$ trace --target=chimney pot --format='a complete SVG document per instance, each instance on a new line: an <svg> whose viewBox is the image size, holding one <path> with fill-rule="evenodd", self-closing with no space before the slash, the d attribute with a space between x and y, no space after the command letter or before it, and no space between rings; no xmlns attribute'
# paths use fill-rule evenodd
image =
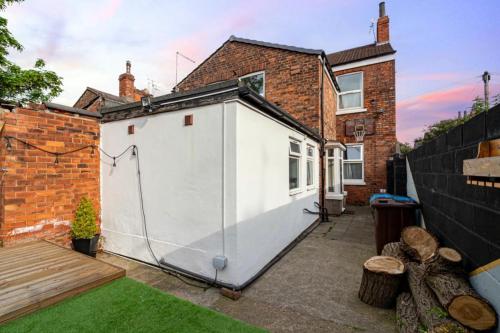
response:
<svg viewBox="0 0 500 333"><path fill-rule="evenodd" d="M134 83L135 79L133 75L131 73L131 63L130 61L126 61L126 72L120 75L119 78L119 95L120 97L124 97L128 100L130 101L134 101L135 99L135 87Z"/></svg>
<svg viewBox="0 0 500 333"><path fill-rule="evenodd" d="M379 5L379 18L386 16L385 6L385 2L380 2Z"/></svg>
<svg viewBox="0 0 500 333"><path fill-rule="evenodd" d="M380 2L379 5L379 17L377 21L377 41L376 39L377 44L389 43L389 17L386 15L385 2Z"/></svg>

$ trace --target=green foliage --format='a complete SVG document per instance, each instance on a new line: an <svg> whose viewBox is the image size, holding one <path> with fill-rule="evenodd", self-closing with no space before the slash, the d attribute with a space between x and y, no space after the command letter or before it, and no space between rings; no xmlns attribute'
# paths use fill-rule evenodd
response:
<svg viewBox="0 0 500 333"><path fill-rule="evenodd" d="M8 60L9 50L12 49L22 52L23 47L9 31L7 25L8 21L4 17L0 17L0 100L20 102L18 103L32 102L39 103L48 101L59 95L62 91L62 78L58 76L55 72L46 70L45 63L42 59L38 59L32 69L24 69L13 63ZM7 5L16 2L20 2L23 0L0 0L0 11L3 11Z"/></svg>
<svg viewBox="0 0 500 333"><path fill-rule="evenodd" d="M72 224L71 229L71 236L76 239L90 239L94 237L97 232L96 219L96 215L91 201L87 198L83 197L80 202L75 214L75 219Z"/></svg>
<svg viewBox="0 0 500 333"><path fill-rule="evenodd" d="M483 112L487 111L487 106L484 99L479 97L475 97L468 113L464 113L463 117L442 120L428 126L424 133L423 137L415 138L415 144L424 143L428 142L441 135L444 134L453 128L462 124L463 124L475 116ZM494 96L493 95L492 104L490 107L500 104L500 94L498 94Z"/></svg>
<svg viewBox="0 0 500 333"><path fill-rule="evenodd" d="M400 148L401 155L402 154L406 154L413 150L413 147L408 143L407 142L403 143L399 142Z"/></svg>
<svg viewBox="0 0 500 333"><path fill-rule="evenodd" d="M439 307L432 307L429 311L432 315L436 317L436 318L443 319L448 317L448 313L443 309Z"/></svg>

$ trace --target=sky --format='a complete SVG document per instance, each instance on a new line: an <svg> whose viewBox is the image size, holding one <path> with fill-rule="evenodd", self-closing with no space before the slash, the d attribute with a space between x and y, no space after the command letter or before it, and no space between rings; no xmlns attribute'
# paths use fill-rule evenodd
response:
<svg viewBox="0 0 500 333"><path fill-rule="evenodd" d="M176 83L175 54L179 51L195 61L179 60L178 73L179 80L186 75L232 35L264 41L324 50L328 53L371 43L375 40L369 28L372 20L378 17L378 0L317 0L301 1L255 0L251 1L221 0L204 1L116 0L28 0L11 6L1 15L9 20L9 29L26 49L21 53L12 51L9 59L24 67L32 67L37 58L44 58L48 68L63 77L64 91L54 102L72 106L87 86L118 94L118 75L125 71L125 61L130 59L137 89L152 88L152 80L157 88L154 95L167 94ZM390 18L390 32L391 44L396 50L396 86L397 136L401 142L410 142L422 134L425 127L439 120L457 116L458 111L466 110L475 96L483 96L482 73L487 69L491 74L490 91L492 96L500 92L500 0L494 0L386 0L386 11Z"/></svg>

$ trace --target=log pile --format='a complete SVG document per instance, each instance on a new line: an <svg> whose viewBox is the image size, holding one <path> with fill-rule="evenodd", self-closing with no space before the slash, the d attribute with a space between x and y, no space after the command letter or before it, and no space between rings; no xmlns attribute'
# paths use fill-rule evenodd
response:
<svg viewBox="0 0 500 333"><path fill-rule="evenodd" d="M403 229L400 242L387 243L381 252L382 256L373 257L366 261L363 268L363 277L358 297L364 302L374 306L386 308L396 305L397 325L399 333L419 333L423 332L434 333L460 333L490 330L497 325L497 315L494 309L485 299L478 295L470 284L466 273L462 267L462 256L453 249L445 247L439 247L439 243L433 235L423 228L413 226Z"/></svg>

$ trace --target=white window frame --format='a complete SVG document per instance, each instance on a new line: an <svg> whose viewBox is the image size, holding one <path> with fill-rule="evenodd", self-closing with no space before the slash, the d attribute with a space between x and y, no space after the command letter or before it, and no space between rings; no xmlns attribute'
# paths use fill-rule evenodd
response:
<svg viewBox="0 0 500 333"><path fill-rule="evenodd" d="M362 173L362 178L360 179L348 179L343 176L345 186L346 185L366 185L364 178L365 174L364 169L365 162L364 145L363 143L357 143L353 144L346 144L347 149L348 147L361 146L360 154L361 154L360 159L349 160L345 159L343 161L343 169L342 171L343 173L346 167L345 165L349 163L361 163Z"/></svg>
<svg viewBox="0 0 500 333"><path fill-rule="evenodd" d="M302 183L301 179L302 175L302 145L301 141L290 137L288 147L289 147L288 162L289 164L290 162L290 158L293 158L298 160L298 174L297 179L298 183L296 188L290 189L290 174L288 174L289 191L290 195L294 195L298 193L302 192ZM299 145L300 152L299 153L295 152L292 152L291 147L291 143L295 143Z"/></svg>
<svg viewBox="0 0 500 333"><path fill-rule="evenodd" d="M316 155L315 152L315 148L313 145L307 144L306 147L306 184L307 190L310 190L315 189L316 180L315 182L316 173L314 172L315 166L315 159ZM307 174L308 170L307 165L308 163L312 163L312 167L311 170L312 174L311 176L312 180L312 184L307 184L308 180ZM312 156L309 155L309 149L312 149Z"/></svg>
<svg viewBox="0 0 500 333"><path fill-rule="evenodd" d="M324 190L326 199L330 199L341 200L345 197L346 193L344 190L344 184L342 168L343 153L345 150L345 146L336 142L331 143L327 143L325 147L325 181ZM328 170L328 165L329 160L333 161L334 176L338 176L334 178L334 191L329 191L328 185L331 176ZM328 156L328 152L329 148L333 150L333 156Z"/></svg>
<svg viewBox="0 0 500 333"><path fill-rule="evenodd" d="M263 75L263 93L261 96L265 97L266 87L266 78L265 71L257 71L259 72L255 72L244 75L238 78L239 82L240 81L245 78L261 74Z"/></svg>
<svg viewBox="0 0 500 333"><path fill-rule="evenodd" d="M337 115L348 114L353 113L366 112L367 110L364 106L364 72L362 71L356 71L358 72L353 72L340 75L337 76L337 80L338 79L344 76L352 75L357 74L361 74L361 84L360 89L353 90L342 92L344 91L339 92L337 97ZM360 102L360 107L344 108L340 108L340 102L341 96L346 94L353 93L358 91L361 95Z"/></svg>

